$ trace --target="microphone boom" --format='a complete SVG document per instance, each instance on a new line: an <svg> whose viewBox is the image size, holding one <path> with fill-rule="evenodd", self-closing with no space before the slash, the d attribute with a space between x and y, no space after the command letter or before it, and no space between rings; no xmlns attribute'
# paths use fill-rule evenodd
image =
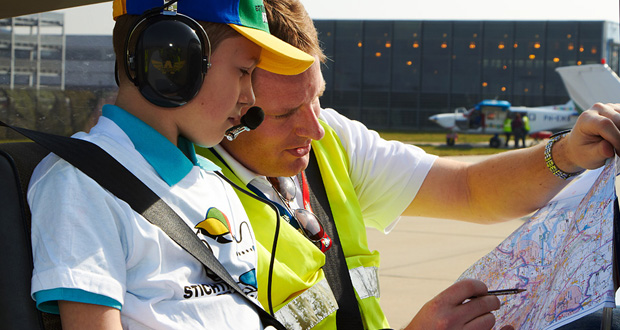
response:
<svg viewBox="0 0 620 330"><path fill-rule="evenodd" d="M226 131L225 136L229 141L233 141L239 134L243 132L252 130L257 128L262 122L264 118L264 113L260 107L254 106L247 111L246 114L241 117L239 125L236 125Z"/></svg>

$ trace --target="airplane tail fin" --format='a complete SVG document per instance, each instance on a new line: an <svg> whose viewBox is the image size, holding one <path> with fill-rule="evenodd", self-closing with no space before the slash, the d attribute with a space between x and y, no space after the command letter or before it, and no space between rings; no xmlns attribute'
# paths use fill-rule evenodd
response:
<svg viewBox="0 0 620 330"><path fill-rule="evenodd" d="M571 99L579 109L581 111L588 109L597 102L608 103L620 103L620 78L605 64L593 64L589 65L585 65L561 67L555 68L560 76Z"/></svg>

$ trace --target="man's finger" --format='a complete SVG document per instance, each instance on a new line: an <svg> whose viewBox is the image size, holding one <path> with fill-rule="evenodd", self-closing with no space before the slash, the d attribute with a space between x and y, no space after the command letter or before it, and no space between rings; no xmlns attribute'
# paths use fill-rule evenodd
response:
<svg viewBox="0 0 620 330"><path fill-rule="evenodd" d="M474 298L458 307L456 313L464 315L469 315L471 319L476 317L490 312L499 309L501 305L498 297L490 295L491 296L483 296Z"/></svg>
<svg viewBox="0 0 620 330"><path fill-rule="evenodd" d="M620 104L602 104L598 103L593 106L591 111L587 111L582 114L585 120L582 132L585 134L599 136L613 144L616 148L620 147Z"/></svg>
<svg viewBox="0 0 620 330"><path fill-rule="evenodd" d="M455 283L439 294L436 298L441 300L450 305L457 306L461 304L470 297L479 296L483 296L487 294L488 290L487 286L482 282L478 280L470 279L465 279Z"/></svg>
<svg viewBox="0 0 620 330"><path fill-rule="evenodd" d="M495 323L495 317L494 315L490 313L486 313L486 314L481 315L469 322L464 325L463 330L479 330L492 329Z"/></svg>

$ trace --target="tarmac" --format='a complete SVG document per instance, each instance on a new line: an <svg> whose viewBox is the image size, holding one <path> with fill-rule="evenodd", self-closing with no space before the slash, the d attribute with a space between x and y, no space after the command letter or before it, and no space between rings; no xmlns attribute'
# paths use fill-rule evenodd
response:
<svg viewBox="0 0 620 330"><path fill-rule="evenodd" d="M494 248L523 223L525 219L519 219L492 225L473 224L460 221L413 217L402 217L393 231L387 235L373 229L368 230L369 247L381 252L381 265L379 271L381 306L393 329L402 329L422 307L428 301L455 282L463 271ZM471 162L479 161L489 156L464 156L455 158Z"/></svg>

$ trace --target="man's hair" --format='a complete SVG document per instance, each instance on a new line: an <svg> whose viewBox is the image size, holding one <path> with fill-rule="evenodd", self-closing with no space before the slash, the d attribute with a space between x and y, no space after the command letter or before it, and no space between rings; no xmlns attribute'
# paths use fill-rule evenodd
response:
<svg viewBox="0 0 620 330"><path fill-rule="evenodd" d="M117 61L119 78L125 76L125 63L124 59L125 53L125 46L126 40L129 36L130 30L135 22L141 16L133 15L122 15L117 18L116 21L113 32L113 45ZM242 36L239 33L229 26L223 23L203 22L199 22L208 36L211 47L211 54L213 54L218 45L224 40L231 37Z"/></svg>
<svg viewBox="0 0 620 330"><path fill-rule="evenodd" d="M302 4L299 0L263 0L271 34L296 47L314 56L318 56L321 63L325 62L326 58L319 43L317 31L312 20Z"/></svg>

